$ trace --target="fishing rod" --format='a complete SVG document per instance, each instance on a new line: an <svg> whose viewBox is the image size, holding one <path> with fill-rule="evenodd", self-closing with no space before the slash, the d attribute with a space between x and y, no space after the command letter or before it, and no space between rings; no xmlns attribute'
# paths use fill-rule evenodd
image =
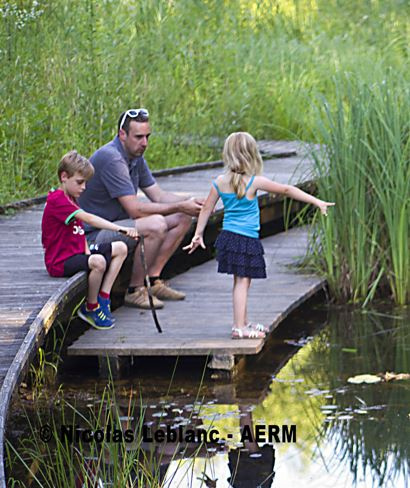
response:
<svg viewBox="0 0 410 488"><path fill-rule="evenodd" d="M144 236L140 234L139 238L140 244L140 256L142 265L144 270L145 278L145 282L147 289L148 293L148 297L151 311L154 322L159 333L162 333L162 330L158 320L155 308L153 302L153 297L152 292L148 270L145 257L145 253Z"/></svg>
<svg viewBox="0 0 410 488"><path fill-rule="evenodd" d="M137 241L140 245L140 256L141 262L144 272L145 277L144 279L148 294L148 298L151 312L154 322L159 333L162 333L162 331L156 312L153 301L153 298L150 281L145 255L145 251L144 236L139 234ZM126 231L122 230L119 230L120 233L126 235Z"/></svg>

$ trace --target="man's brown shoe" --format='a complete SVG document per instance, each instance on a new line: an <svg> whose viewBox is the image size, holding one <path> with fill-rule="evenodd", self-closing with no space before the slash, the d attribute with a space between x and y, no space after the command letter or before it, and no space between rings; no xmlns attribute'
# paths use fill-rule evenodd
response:
<svg viewBox="0 0 410 488"><path fill-rule="evenodd" d="M184 293L173 289L169 286L161 279L157 279L151 287L151 291L153 295L161 300L182 300L186 297Z"/></svg>
<svg viewBox="0 0 410 488"><path fill-rule="evenodd" d="M134 307L144 309L150 309L149 297L147 288L144 285L135 289L133 293L126 292L124 299L124 305L131 307ZM156 309L160 309L164 307L164 303L154 296L152 296L154 308Z"/></svg>

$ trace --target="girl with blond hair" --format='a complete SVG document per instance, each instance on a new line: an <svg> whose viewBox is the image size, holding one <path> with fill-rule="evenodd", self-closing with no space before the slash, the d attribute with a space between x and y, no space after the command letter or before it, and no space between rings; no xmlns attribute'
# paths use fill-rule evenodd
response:
<svg viewBox="0 0 410 488"><path fill-rule="evenodd" d="M247 302L248 292L252 279L266 278L266 273L263 248L259 238L260 218L257 194L258 190L284 195L318 207L323 215L327 215L327 208L335 203L325 202L293 186L275 182L261 175L263 164L255 139L246 132L233 133L226 139L223 150L224 172L212 184L210 192L198 218L195 234L190 244L182 249L192 253L200 246L205 249L203 234L209 218L217 202L221 197L224 207L223 228L215 243L217 251L218 272L233 275L233 316L232 339L250 338L262 339L269 330L264 325L249 323L247 315Z"/></svg>

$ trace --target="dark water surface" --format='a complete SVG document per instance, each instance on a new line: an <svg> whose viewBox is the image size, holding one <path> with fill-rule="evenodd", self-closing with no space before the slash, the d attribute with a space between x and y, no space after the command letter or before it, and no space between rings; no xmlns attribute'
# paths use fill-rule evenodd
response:
<svg viewBox="0 0 410 488"><path fill-rule="evenodd" d="M136 419L143 418L148 432L184 429L184 433L195 428L214 429L220 440L203 445L197 442L168 443L156 444L148 437L139 447L155 457L158 473L164 487L235 487L362 488L379 487L404 488L409 486L410 416L410 381L404 379L372 383L352 384L347 379L361 374L410 373L410 315L408 309L392 309L382 305L366 312L345 307L324 308L311 303L294 314L277 329L259 356L248 358L245 366L233 381L221 377L217 378L206 371L204 358L180 358L175 368L174 360L157 358L136 361L129 376L115 383L116 402L123 423L137 430ZM89 410L100 403L105 382L97 378L94 362L76 360L76 364L68 361L56 381L62 384L63 397L85 416ZM15 446L30 433L27 428L27 415L33 415L31 403L24 400L15 404L8 436ZM61 418L60 406L47 406L43 415ZM259 428L259 442L247 438ZM43 390L42 397L51 398L56 392ZM23 477L19 468L13 467L14 478ZM130 403L137 404L136 411L130 414ZM296 426L296 443L293 437L292 425ZM100 486L118 486L114 483L104 483ZM273 426L270 439L268 426ZM28 412L22 413L22 403Z"/></svg>

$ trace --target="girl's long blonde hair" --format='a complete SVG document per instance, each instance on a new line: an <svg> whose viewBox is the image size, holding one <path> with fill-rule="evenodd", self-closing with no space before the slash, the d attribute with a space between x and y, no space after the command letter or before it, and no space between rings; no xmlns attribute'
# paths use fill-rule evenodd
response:
<svg viewBox="0 0 410 488"><path fill-rule="evenodd" d="M230 184L234 190L238 198L244 197L246 184L243 176L259 175L262 171L264 165L255 140L248 132L236 132L229 135L225 142L223 150L223 159L226 170L230 175Z"/></svg>

